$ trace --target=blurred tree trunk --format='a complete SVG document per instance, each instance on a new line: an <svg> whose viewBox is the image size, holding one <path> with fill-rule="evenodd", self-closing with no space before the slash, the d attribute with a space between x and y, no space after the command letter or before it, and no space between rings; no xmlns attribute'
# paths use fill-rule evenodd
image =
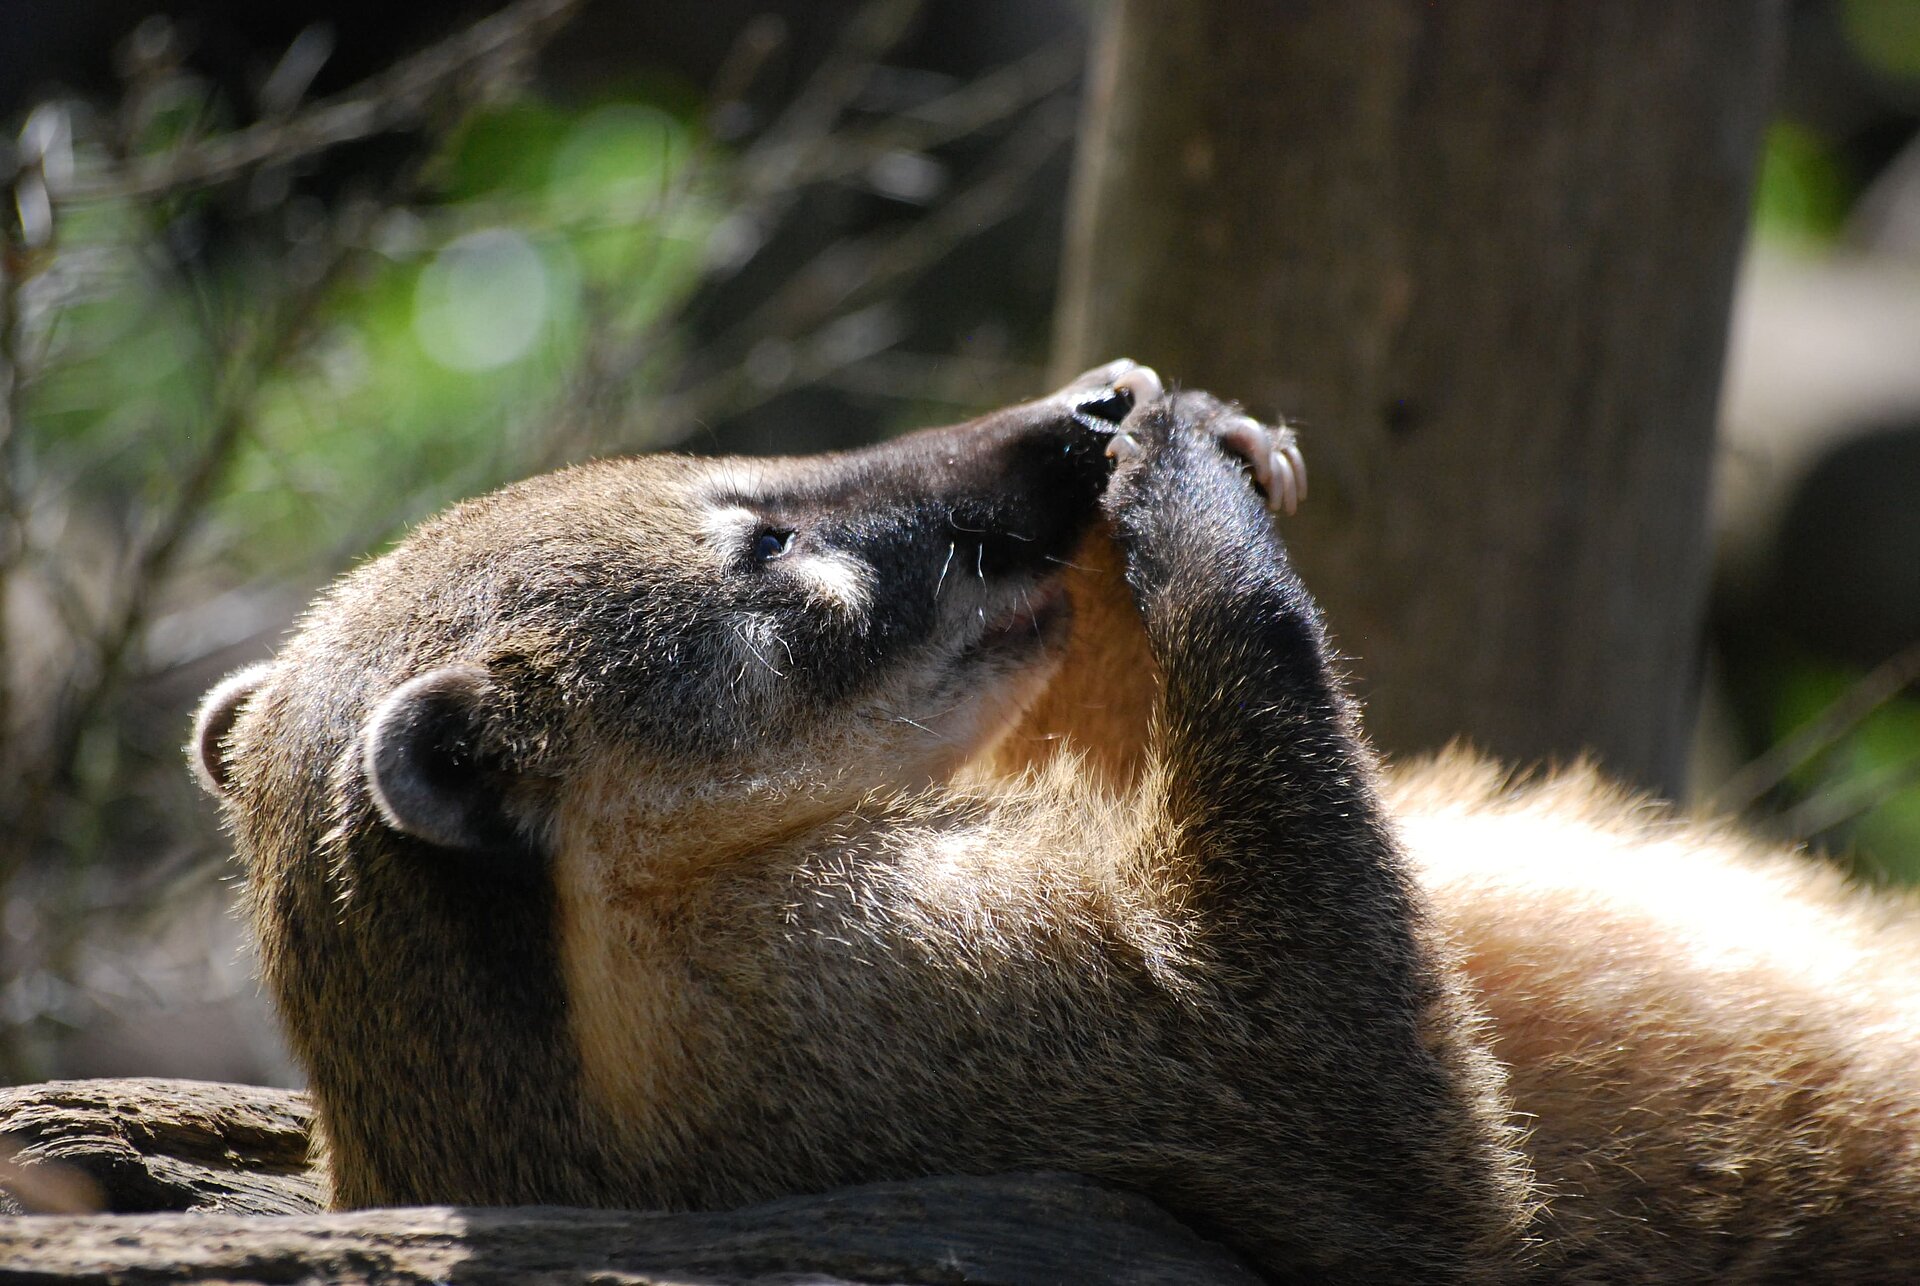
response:
<svg viewBox="0 0 1920 1286"><path fill-rule="evenodd" d="M1782 26L1778 0L1541 2L1114 0L1096 53L1072 211L1056 356L1062 374L1123 354L1156 366L1166 377L1302 421L1314 495L1287 534L1362 684L1372 736L1390 752L1421 750L1462 734L1499 756L1524 762L1593 751L1619 776L1671 792L1681 788L1697 677L1697 640L1708 560L1707 493L1728 306Z"/></svg>

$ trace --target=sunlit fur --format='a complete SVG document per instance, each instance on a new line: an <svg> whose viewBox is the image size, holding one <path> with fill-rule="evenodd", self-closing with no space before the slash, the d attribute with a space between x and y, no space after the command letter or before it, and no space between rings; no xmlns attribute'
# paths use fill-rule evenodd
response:
<svg viewBox="0 0 1920 1286"><path fill-rule="evenodd" d="M1685 821L1581 768L1512 786L1496 767L1459 752L1394 774L1388 787L1410 850L1495 1024L1494 1052L1510 1067L1510 1088L1531 1132L1529 1152L1551 1203L1544 1231L1567 1280L1754 1281L1888 1282L1920 1280L1920 916L1911 897L1854 888L1826 862L1745 839L1725 826Z"/></svg>

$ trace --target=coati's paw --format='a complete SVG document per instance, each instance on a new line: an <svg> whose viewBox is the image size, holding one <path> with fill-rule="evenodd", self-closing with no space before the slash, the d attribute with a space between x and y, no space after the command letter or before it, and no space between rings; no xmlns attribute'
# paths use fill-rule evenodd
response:
<svg viewBox="0 0 1920 1286"><path fill-rule="evenodd" d="M1307 494L1307 472L1295 431L1288 424L1264 425L1244 414L1206 399L1206 403L1220 412L1202 419L1194 426L1250 468L1254 481L1269 510L1293 515ZM1108 443L1107 454L1123 467L1136 460L1143 450L1140 439L1123 422Z"/></svg>
<svg viewBox="0 0 1920 1286"><path fill-rule="evenodd" d="M1270 426L1262 424L1243 414L1235 414L1215 421L1209 426L1222 446L1249 465L1269 510L1293 515L1307 494L1307 477L1305 464L1294 430L1283 422Z"/></svg>

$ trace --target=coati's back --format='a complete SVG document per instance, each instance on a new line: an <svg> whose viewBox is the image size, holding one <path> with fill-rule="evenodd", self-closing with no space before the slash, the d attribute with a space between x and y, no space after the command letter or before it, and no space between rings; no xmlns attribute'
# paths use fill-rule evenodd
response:
<svg viewBox="0 0 1920 1286"><path fill-rule="evenodd" d="M1528 1151L1549 1202L1541 1231L1558 1272L1583 1282L1776 1281L1886 1282L1920 1280L1920 910L1910 896L1861 890L1815 859L1750 842L1723 827L1685 822L1580 770L1512 787L1486 762L1454 754L1392 774L1388 792L1423 880L1494 1022L1494 1051L1509 1068L1511 1092L1530 1132Z"/></svg>

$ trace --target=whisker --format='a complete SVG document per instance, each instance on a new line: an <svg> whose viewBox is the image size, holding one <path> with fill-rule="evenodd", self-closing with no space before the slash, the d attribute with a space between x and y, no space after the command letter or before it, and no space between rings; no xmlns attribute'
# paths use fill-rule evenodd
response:
<svg viewBox="0 0 1920 1286"><path fill-rule="evenodd" d="M984 588L985 581L984 572L984 541L976 545L976 576L981 582ZM978 620L984 623L984 601L975 609Z"/></svg>
<svg viewBox="0 0 1920 1286"><path fill-rule="evenodd" d="M951 542L937 582L934 598L937 604L947 574L953 560L956 549L956 542Z"/></svg>
<svg viewBox="0 0 1920 1286"><path fill-rule="evenodd" d="M777 677L783 678L787 677L786 673L781 671L770 662L738 626L734 625L730 627L739 639L762 665Z"/></svg>

